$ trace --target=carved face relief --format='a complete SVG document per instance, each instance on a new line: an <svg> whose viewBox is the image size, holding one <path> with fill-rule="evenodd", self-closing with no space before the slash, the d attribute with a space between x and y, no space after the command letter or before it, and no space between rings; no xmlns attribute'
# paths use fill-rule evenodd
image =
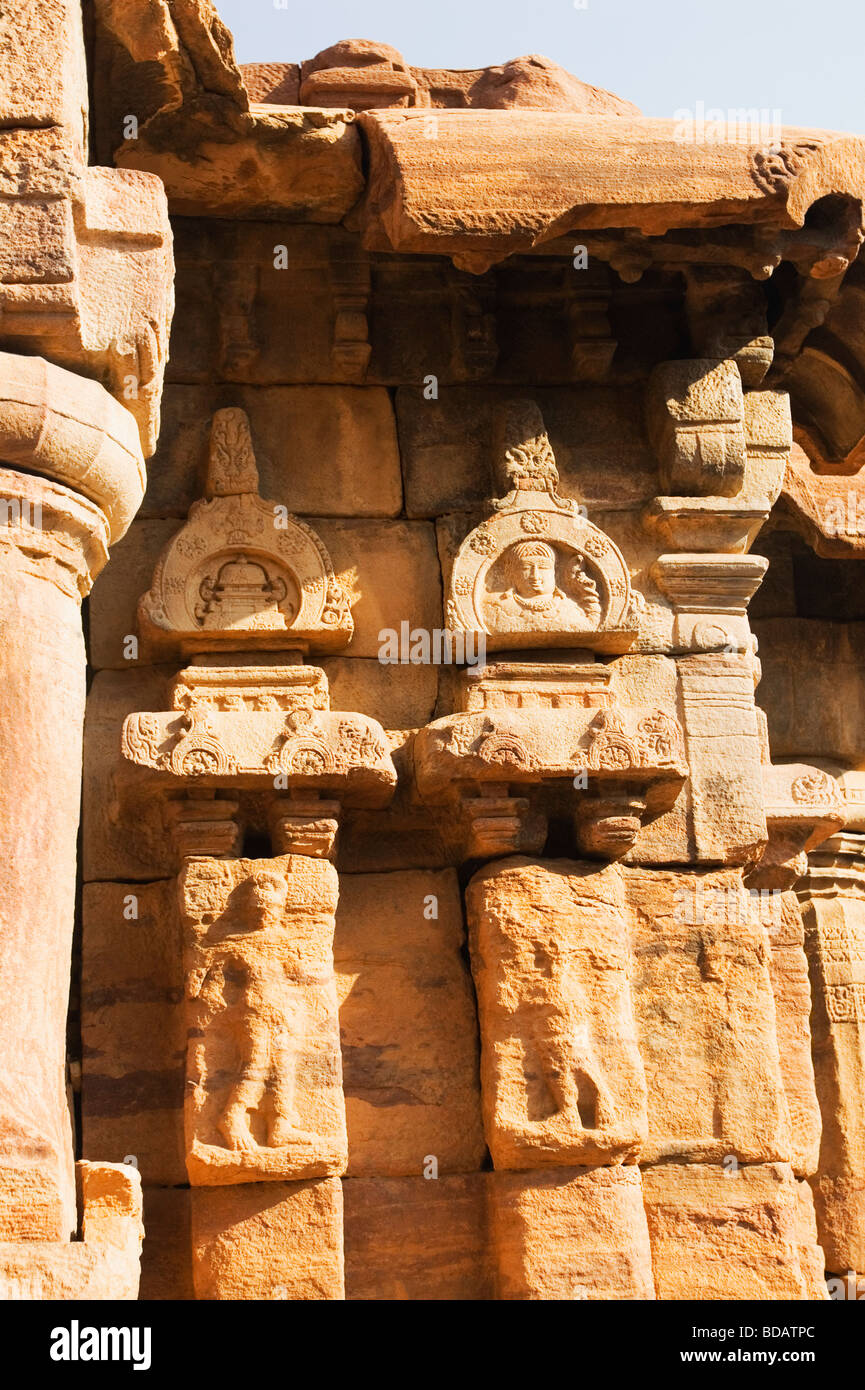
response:
<svg viewBox="0 0 865 1390"><path fill-rule="evenodd" d="M518 596L528 599L546 594L553 594L555 590L556 555L554 549L542 542L525 542L511 549L510 566L514 579L514 588Z"/></svg>
<svg viewBox="0 0 865 1390"><path fill-rule="evenodd" d="M635 636L636 618L628 568L617 546L557 491L558 475L553 454L539 411L533 402L514 403L507 413L503 441L504 477L511 490L504 499L490 501L491 515L465 538L454 560L447 611L450 629L486 634L488 648L547 646L586 646L601 651L626 651Z"/></svg>
<svg viewBox="0 0 865 1390"><path fill-rule="evenodd" d="M484 602L484 617L491 630L505 632L536 629L551 626L565 631L595 629L601 618L601 605L597 585L588 572L581 556L556 548L545 541L526 540L509 547L489 571L487 578L488 592Z"/></svg>
<svg viewBox="0 0 865 1390"><path fill-rule="evenodd" d="M287 882L282 875L261 870L246 881L248 904L250 911L249 920L254 927L260 928L279 922L284 911L287 897Z"/></svg>
<svg viewBox="0 0 865 1390"><path fill-rule="evenodd" d="M547 645L596 647L600 650L626 649L632 638L627 637L631 592L627 568L617 547L592 524L578 515L547 508L536 500L533 510L502 511L467 536L456 558L451 578L450 626L487 633L493 647Z"/></svg>

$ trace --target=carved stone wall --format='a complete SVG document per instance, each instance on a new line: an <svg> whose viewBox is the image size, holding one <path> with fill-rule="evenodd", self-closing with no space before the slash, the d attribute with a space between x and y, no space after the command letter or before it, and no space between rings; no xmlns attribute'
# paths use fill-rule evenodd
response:
<svg viewBox="0 0 865 1390"><path fill-rule="evenodd" d="M672 129L536 57L469 73L413 68L390 46L350 40L306 62L236 66L229 35L208 3L97 0L89 7L94 145L111 169L86 164L83 32L77 6L56 0L4 129L22 185L0 199L12 253L34 239L35 194L50 194L37 277L5 272L0 373L1 775L15 808L0 830L6 872L0 887L0 1279L31 1297L136 1297L142 1197L144 1299L821 1300L829 1278L865 1279L865 816L862 607L855 543L828 537L827 489L856 458L855 405L832 406L830 344L808 336L835 307L839 361L852 360L842 331L857 291L865 149L854 137L786 132L779 149L682 147ZM44 46L65 55L53 104L31 75ZM49 128L65 150L62 174L41 156ZM73 940L76 871L82 877L80 947ZM136 135L122 128L127 91L139 115ZM808 385L800 365L810 351L825 364ZM109 251L118 275L99 291ZM83 767L81 856L75 851Z"/></svg>

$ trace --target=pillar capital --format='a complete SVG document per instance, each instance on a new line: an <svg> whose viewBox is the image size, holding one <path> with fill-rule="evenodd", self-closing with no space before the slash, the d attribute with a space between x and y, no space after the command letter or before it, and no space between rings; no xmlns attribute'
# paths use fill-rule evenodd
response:
<svg viewBox="0 0 865 1390"><path fill-rule="evenodd" d="M6 575L25 572L31 577L48 579L68 596L78 601L88 594L96 577L108 560L109 527L105 514L97 505L46 478L0 467L0 555Z"/></svg>
<svg viewBox="0 0 865 1390"><path fill-rule="evenodd" d="M0 352L0 461L7 466L47 478L96 505L107 519L107 543L114 543L123 535L142 502L146 481L146 471L134 418L99 382L78 375L40 358Z"/></svg>

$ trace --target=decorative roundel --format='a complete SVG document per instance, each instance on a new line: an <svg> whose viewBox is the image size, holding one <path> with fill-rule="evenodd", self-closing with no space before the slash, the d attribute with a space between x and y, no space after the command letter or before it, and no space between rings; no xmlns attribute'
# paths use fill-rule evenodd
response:
<svg viewBox="0 0 865 1390"><path fill-rule="evenodd" d="M282 529L275 527L273 507L256 496L239 499L218 498L196 504L191 511L189 521L166 550L156 571L150 597L160 600L165 626L178 631L279 628L311 629L323 624L333 573L318 537L305 523L291 516L282 519Z"/></svg>
<svg viewBox="0 0 865 1390"><path fill-rule="evenodd" d="M632 597L628 569L620 550L599 528L578 513L565 510L534 495L531 507L500 510L464 538L451 573L449 614L461 629L496 634L543 636L613 630L626 627Z"/></svg>
<svg viewBox="0 0 865 1390"><path fill-rule="evenodd" d="M192 736L182 739L171 752L169 762L170 769L174 774L182 776L229 775L233 769L232 762L216 738L207 736L199 737Z"/></svg>
<svg viewBox="0 0 865 1390"><path fill-rule="evenodd" d="M333 754L325 742L314 739L298 739L286 740L279 752L278 759L280 770L287 774L309 776L324 775L334 771L336 764Z"/></svg>
<svg viewBox="0 0 865 1390"><path fill-rule="evenodd" d="M722 625L711 621L704 620L695 624L693 631L693 643L700 650L712 650L722 647L739 646L731 632Z"/></svg>
<svg viewBox="0 0 865 1390"><path fill-rule="evenodd" d="M502 734L489 734L483 738L476 751L476 756L488 762L527 768L531 765L531 760L523 741L514 735Z"/></svg>
<svg viewBox="0 0 865 1390"><path fill-rule="evenodd" d="M179 646L198 651L206 641L233 651L248 643L250 649L278 650L283 646L319 645L332 650L345 645L353 631L349 597L336 578L326 547L313 529L281 504L261 498L249 420L244 410L230 406L213 414L205 497L192 504L185 523L171 539L157 562L151 587L138 606L141 635L158 650Z"/></svg>
<svg viewBox="0 0 865 1390"><path fill-rule="evenodd" d="M808 774L802 774L794 780L791 786L792 799L798 803L827 804L833 803L838 800L838 786L834 779L821 770L815 770Z"/></svg>
<svg viewBox="0 0 865 1390"><path fill-rule="evenodd" d="M638 764L637 750L633 742L623 736L612 734L601 736L593 745L590 751L589 760L591 767L600 771L622 771L630 769Z"/></svg>

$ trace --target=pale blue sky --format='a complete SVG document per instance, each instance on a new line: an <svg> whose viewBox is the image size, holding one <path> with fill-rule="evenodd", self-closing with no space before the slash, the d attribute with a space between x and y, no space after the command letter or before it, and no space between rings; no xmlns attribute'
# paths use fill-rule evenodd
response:
<svg viewBox="0 0 865 1390"><path fill-rule="evenodd" d="M607 0L587 0L587 9L577 8L572 0L286 0L246 0L215 0L220 14L234 35L238 61L300 61L341 38L360 37L386 41L401 50L409 63L421 66L481 67L535 51L549 56L581 78L634 101L647 115L669 117L679 108L695 110L701 100L705 107L779 109L782 123L865 133L865 0Z"/></svg>

